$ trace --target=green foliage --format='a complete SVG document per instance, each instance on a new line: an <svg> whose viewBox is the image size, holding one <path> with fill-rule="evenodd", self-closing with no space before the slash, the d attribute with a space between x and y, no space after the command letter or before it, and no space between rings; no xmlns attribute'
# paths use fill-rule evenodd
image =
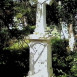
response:
<svg viewBox="0 0 77 77"><path fill-rule="evenodd" d="M54 0L53 4L51 6L47 5L47 11L46 9L47 13L47 17L46 20L47 18L47 23L50 24L51 24L51 21L55 23L56 24L60 23L60 21L64 21L68 23L69 25L69 23L73 23L75 14L76 14L77 10L77 5L76 7L77 3L77 0L55 0L57 1ZM57 2L61 1L61 5L59 5L59 3Z"/></svg>
<svg viewBox="0 0 77 77"><path fill-rule="evenodd" d="M17 19L22 18L22 14L21 13L17 13L16 17Z"/></svg>
<svg viewBox="0 0 77 77"><path fill-rule="evenodd" d="M26 6L25 3L20 2L22 3L15 3L14 9L15 13L16 16L17 13L21 13L23 15L28 11L26 10L27 8L23 6Z"/></svg>
<svg viewBox="0 0 77 77"><path fill-rule="evenodd" d="M31 6L29 1L22 1L24 2L19 3L21 2L15 3L14 2L15 6L14 7L15 15L16 17L19 13L22 14L22 18L23 16L27 17L27 23L30 25L35 25L36 17L36 7Z"/></svg>
<svg viewBox="0 0 77 77"><path fill-rule="evenodd" d="M22 40L17 41L17 42L12 44L11 46L4 48L5 51L5 49L8 50L23 50L23 49L28 47L29 40L22 39Z"/></svg>
<svg viewBox="0 0 77 77"><path fill-rule="evenodd" d="M57 5L58 15L59 18L62 18L62 20L68 22L69 23L73 23L73 19L75 14L76 14L77 10L76 6L77 2L76 0L60 0L61 1L61 5ZM59 1L59 0L58 0L58 1Z"/></svg>
<svg viewBox="0 0 77 77"><path fill-rule="evenodd" d="M11 37L14 37L19 38L23 35L27 36L29 34L33 33L33 32L35 28L35 26L31 26L29 25L25 27L24 26L23 30L19 30L15 28L15 29L10 30Z"/></svg>
<svg viewBox="0 0 77 77"><path fill-rule="evenodd" d="M13 20L12 19L14 12L13 8L14 4L13 6L13 1L11 0L4 0L0 1L0 18L4 23L4 25L8 27L8 25L12 23Z"/></svg>
<svg viewBox="0 0 77 77"><path fill-rule="evenodd" d="M77 77L77 52L73 52L73 61L69 64L71 64L71 73L73 77Z"/></svg>
<svg viewBox="0 0 77 77"><path fill-rule="evenodd" d="M8 29L4 27L4 28L1 29L0 34L0 49L5 48L3 47L7 46L7 42L9 39L9 33Z"/></svg>
<svg viewBox="0 0 77 77"><path fill-rule="evenodd" d="M55 26L52 32L51 31L52 37L56 37L60 38L60 34Z"/></svg>
<svg viewBox="0 0 77 77"><path fill-rule="evenodd" d="M73 56L72 58L71 54L68 53L66 49L66 48L68 45L68 41L67 40L63 40L58 38L54 38L51 40L52 46L52 53L53 61L52 59L53 63L52 61L53 65L53 72L55 73L56 77L70 77L71 72L71 68L70 64L73 60Z"/></svg>
<svg viewBox="0 0 77 77"><path fill-rule="evenodd" d="M11 77L23 77L27 75L29 68L29 49L27 48L22 49L24 50L0 50L0 77L6 77L4 76Z"/></svg>

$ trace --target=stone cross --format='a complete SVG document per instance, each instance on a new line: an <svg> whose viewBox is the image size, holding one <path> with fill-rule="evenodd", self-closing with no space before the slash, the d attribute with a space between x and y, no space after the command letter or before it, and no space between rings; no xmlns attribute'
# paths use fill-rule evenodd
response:
<svg viewBox="0 0 77 77"><path fill-rule="evenodd" d="M36 26L35 33L43 33L44 34L46 30L46 4L51 4L52 2L52 0L38 0L37 5L36 20Z"/></svg>
<svg viewBox="0 0 77 77"><path fill-rule="evenodd" d="M49 4L53 1L51 0L38 0L37 5L36 20L36 28L34 34L33 34L29 36L30 44L29 42L30 52L30 62L29 69L30 67L29 72L27 77L52 77L53 76L52 61L51 56L52 58L51 47L51 37L48 36L46 39L43 35L43 38L40 38L42 33L44 35L45 34L46 26L46 4ZM39 38L34 38L37 36Z"/></svg>

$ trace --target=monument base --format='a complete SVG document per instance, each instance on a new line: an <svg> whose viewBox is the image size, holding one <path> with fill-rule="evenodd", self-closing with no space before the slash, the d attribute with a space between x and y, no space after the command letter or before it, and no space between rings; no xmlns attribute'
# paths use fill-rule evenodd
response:
<svg viewBox="0 0 77 77"><path fill-rule="evenodd" d="M50 73L51 74L48 73L46 69L41 69L43 70L38 72L38 73L31 75L25 76L28 77L53 77L53 70L51 68Z"/></svg>
<svg viewBox="0 0 77 77"><path fill-rule="evenodd" d="M29 43L30 51L30 63L29 68L30 66L29 72L27 77L53 77L52 61L52 57L51 46L51 37L49 37L49 35L44 36L46 37L42 36L41 36L37 34L33 34L29 36L31 38L27 39L31 42Z"/></svg>

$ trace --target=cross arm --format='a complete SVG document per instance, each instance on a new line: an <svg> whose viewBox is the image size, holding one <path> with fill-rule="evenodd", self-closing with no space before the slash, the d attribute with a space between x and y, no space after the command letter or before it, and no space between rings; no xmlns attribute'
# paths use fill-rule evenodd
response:
<svg viewBox="0 0 77 77"><path fill-rule="evenodd" d="M30 4L33 5L37 4L38 2L38 0L29 0Z"/></svg>
<svg viewBox="0 0 77 77"><path fill-rule="evenodd" d="M46 0L46 4L51 5L53 5L51 4L55 1L53 0Z"/></svg>
<svg viewBox="0 0 77 77"><path fill-rule="evenodd" d="M38 3L42 4L45 3L49 5L50 5L55 1L53 0L29 0L30 4L33 5Z"/></svg>

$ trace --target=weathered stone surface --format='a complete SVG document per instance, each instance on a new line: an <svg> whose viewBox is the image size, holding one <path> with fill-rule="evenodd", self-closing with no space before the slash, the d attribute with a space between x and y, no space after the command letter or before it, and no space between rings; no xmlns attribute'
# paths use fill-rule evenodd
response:
<svg viewBox="0 0 77 77"><path fill-rule="evenodd" d="M48 1L44 0L38 0L37 6L36 19L36 27L34 32L35 33L29 36L30 44L29 42L30 52L30 68L29 73L27 77L52 77L52 72L53 74L52 69L52 65L51 54L52 56L51 50L50 39L51 39L48 34L46 34L45 30L46 32L46 26L47 28L46 23L46 4L48 4L53 0L46 0Z"/></svg>
<svg viewBox="0 0 77 77"><path fill-rule="evenodd" d="M52 65L51 54L52 56L51 50L51 46L49 41L44 41L40 39L41 40L36 40L35 42L35 38L33 41L32 39L29 45L30 47L30 66L29 77L39 77L37 76L42 77L51 77L52 75ZM50 40L49 38L48 40Z"/></svg>

